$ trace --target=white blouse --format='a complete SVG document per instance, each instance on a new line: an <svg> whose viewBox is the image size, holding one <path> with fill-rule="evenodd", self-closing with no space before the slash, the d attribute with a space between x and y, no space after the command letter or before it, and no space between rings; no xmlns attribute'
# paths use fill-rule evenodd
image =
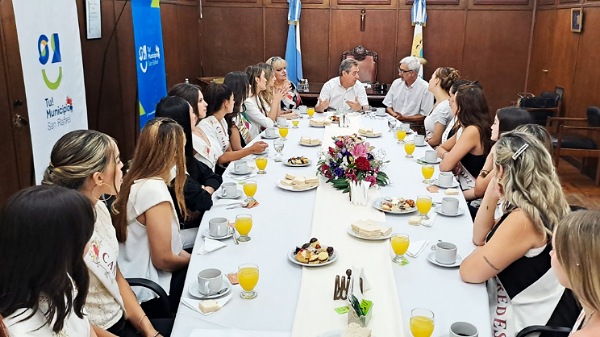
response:
<svg viewBox="0 0 600 337"><path fill-rule="evenodd" d="M266 116L266 112L261 103L259 98L256 96L251 96L245 100L244 104L246 111L246 115L248 120L252 126L249 131L252 138L254 138L258 136L262 130L262 128L268 128L274 126L274 121Z"/></svg>

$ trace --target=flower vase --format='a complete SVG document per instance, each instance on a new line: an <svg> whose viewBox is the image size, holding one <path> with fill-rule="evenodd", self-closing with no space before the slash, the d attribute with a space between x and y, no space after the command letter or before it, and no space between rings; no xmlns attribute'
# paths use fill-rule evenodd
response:
<svg viewBox="0 0 600 337"><path fill-rule="evenodd" d="M350 191L350 200L354 205L361 206L368 206L368 193L370 186L370 182L364 181L349 181Z"/></svg>

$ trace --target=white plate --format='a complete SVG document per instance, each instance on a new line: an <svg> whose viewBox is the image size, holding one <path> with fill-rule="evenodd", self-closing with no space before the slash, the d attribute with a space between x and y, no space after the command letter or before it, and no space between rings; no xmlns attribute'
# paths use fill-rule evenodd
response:
<svg viewBox="0 0 600 337"><path fill-rule="evenodd" d="M222 199L236 199L240 197L244 193L240 190L237 190L235 195L233 196L223 196L222 194L222 190L218 190L220 191L217 193L215 193L217 197L217 198Z"/></svg>
<svg viewBox="0 0 600 337"><path fill-rule="evenodd" d="M290 250L288 254L288 258L292 263L303 266L310 267L319 267L331 264L332 263L337 260L337 252L335 249L333 254L328 261L318 264L310 264L299 262L295 257L294 250Z"/></svg>
<svg viewBox="0 0 600 337"><path fill-rule="evenodd" d="M378 138L382 136L382 133L379 133L372 135L364 133L359 133L360 136L368 138Z"/></svg>
<svg viewBox="0 0 600 337"><path fill-rule="evenodd" d="M262 133L261 136L264 139L276 139L280 137L279 135L274 136L270 137L269 138L266 134Z"/></svg>
<svg viewBox="0 0 600 337"><path fill-rule="evenodd" d="M320 142L317 144L310 144L312 145L306 144L299 142L299 145L307 147L313 147L320 146L321 144L321 142Z"/></svg>
<svg viewBox="0 0 600 337"><path fill-rule="evenodd" d="M310 166L312 163L313 162L309 159L308 163L304 164L292 164L287 161L291 158L289 158L282 163L286 166L293 167L303 167Z"/></svg>
<svg viewBox="0 0 600 337"><path fill-rule="evenodd" d="M201 232L202 235L207 238L217 240L221 240L229 238L233 235L234 231L234 230L231 226L228 231L228 234L224 236L218 237L213 236L209 234L209 229L207 228L202 229Z"/></svg>
<svg viewBox="0 0 600 337"><path fill-rule="evenodd" d="M277 181L276 184L279 188L289 191L295 192L299 192L311 190L316 188L320 185L317 185L319 184L311 186L305 189L295 189L291 186L284 185L279 181Z"/></svg>
<svg viewBox="0 0 600 337"><path fill-rule="evenodd" d="M329 331L321 334L316 337L341 337L343 332L342 330L336 330L332 331Z"/></svg>
<svg viewBox="0 0 600 337"><path fill-rule="evenodd" d="M375 116L382 117L386 117L389 115L384 111L382 112L377 112L376 111Z"/></svg>
<svg viewBox="0 0 600 337"><path fill-rule="evenodd" d="M248 170L244 172L239 172L232 170L228 171L232 174L237 175L246 175L252 173L253 170L250 168L248 168Z"/></svg>
<svg viewBox="0 0 600 337"><path fill-rule="evenodd" d="M441 188L446 188L444 189L451 188L455 188L459 187L459 183L453 179L452 184L449 186L443 186L438 184L438 179L434 179L432 183Z"/></svg>
<svg viewBox="0 0 600 337"><path fill-rule="evenodd" d="M419 157L419 160L425 163L432 164L438 164L442 161L441 160L440 158L436 158L436 161L432 162L426 160L425 157L421 157L420 159Z"/></svg>
<svg viewBox="0 0 600 337"><path fill-rule="evenodd" d="M465 213L464 209L458 208L457 213L451 214L453 213L446 213L442 211L442 207L441 205L437 205L439 206L435 207L435 211L439 214L446 216L452 217L459 216Z"/></svg>
<svg viewBox="0 0 600 337"><path fill-rule="evenodd" d="M373 201L372 206L377 209L386 213L395 214L406 214L415 212L417 210L416 206L408 210L394 211L382 209L381 206L382 202L387 199L391 199L391 197L380 197Z"/></svg>
<svg viewBox="0 0 600 337"><path fill-rule="evenodd" d="M308 124L312 127L319 128L325 128L326 125L318 125Z"/></svg>
<svg viewBox="0 0 600 337"><path fill-rule="evenodd" d="M415 144L416 147L424 147L428 145L426 142L422 145L417 145Z"/></svg>
<svg viewBox="0 0 600 337"><path fill-rule="evenodd" d="M347 230L348 234L357 238L365 240L373 241L377 241L389 239L391 237L391 233L385 236L379 237L378 238L366 237L360 235L356 233L352 230L352 226L349 226Z"/></svg>
<svg viewBox="0 0 600 337"><path fill-rule="evenodd" d="M216 294L210 295L205 295L199 292L198 287L198 283L194 282L188 289L189 294L194 298L202 300L222 297L226 295L231 292L232 286L230 282L227 277L223 274L223 284L220 292Z"/></svg>
<svg viewBox="0 0 600 337"><path fill-rule="evenodd" d="M435 252L430 252L427 257L428 261L434 264L439 266L448 268L459 267L462 262L463 259L462 258L458 253L456 256L456 260L454 264L442 264L435 260Z"/></svg>

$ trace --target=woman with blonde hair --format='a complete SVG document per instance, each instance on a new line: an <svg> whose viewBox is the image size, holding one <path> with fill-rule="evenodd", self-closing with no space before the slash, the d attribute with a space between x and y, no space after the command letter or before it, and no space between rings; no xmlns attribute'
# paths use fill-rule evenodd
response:
<svg viewBox="0 0 600 337"><path fill-rule="evenodd" d="M516 132L507 132L496 142L494 158L495 173L482 201L473 226L473 243L478 246L460 265L460 277L467 283L487 282L492 322L506 322L491 326L495 335L513 336L524 327L532 325L553 325L564 326L573 324L577 315L569 315L569 308L575 299L563 288L550 270L551 232L570 211L549 154L540 141L527 134ZM502 216L497 222L494 218L496 204L502 198Z"/></svg>
<svg viewBox="0 0 600 337"><path fill-rule="evenodd" d="M443 133L453 116L449 101L450 96L449 91L452 86L460 77L458 70L450 67L440 67L434 71L429 82L428 90L433 93L435 99L435 103L430 113L425 117L424 124L426 132L426 140L429 145L433 147L438 146L441 142Z"/></svg>
<svg viewBox="0 0 600 337"><path fill-rule="evenodd" d="M273 56L266 61L267 64L272 66L274 71L274 90L286 90L287 92L281 100L280 108L283 112L295 109L302 104L301 98L294 84L289 81L287 75L287 62L282 58L278 56Z"/></svg>
<svg viewBox="0 0 600 337"><path fill-rule="evenodd" d="M117 212L115 223L117 238L120 244L119 264L125 277L136 277L149 279L159 284L169 296L172 312L176 312L183 288L185 277L191 254L184 250L180 234L180 228L174 203L169 192L168 186L174 177L174 192L179 209L186 210L183 192L186 175L185 153L184 149L185 137L182 127L170 118L154 118L145 125L141 132L129 170L123 179L121 190L113 206ZM154 293L145 289L135 289L137 297L146 311L155 312L159 303Z"/></svg>
<svg viewBox="0 0 600 337"><path fill-rule="evenodd" d="M285 117L288 119L299 117L296 114L289 110L282 108L281 103L283 99L287 94L289 90L289 86L276 88L275 83L276 79L274 66L266 63L259 63L258 66L265 71L265 76L267 80L267 89L258 94L259 95L268 114L272 111L277 111L276 117Z"/></svg>
<svg viewBox="0 0 600 337"><path fill-rule="evenodd" d="M591 337L600 335L600 316L595 315L600 309L600 211L575 211L563 219L556 228L553 238L554 250L550 253L552 257L552 268L561 284L573 291L583 308L579 317L573 326L571 337Z"/></svg>
<svg viewBox="0 0 600 337"><path fill-rule="evenodd" d="M109 210L101 199L105 196L116 196L119 191L123 175L119 150L115 141L112 137L94 130L76 130L63 135L55 144L50 155L50 163L44 174L42 185L56 185L80 191L94 204L96 216L93 234L90 240L90 248L84 259L89 271L90 281L88 294L85 304L87 315L97 334L103 336L103 329L120 336L135 334L137 330L144 336L154 336L157 332L153 325L146 317L131 289L118 267L119 246Z"/></svg>

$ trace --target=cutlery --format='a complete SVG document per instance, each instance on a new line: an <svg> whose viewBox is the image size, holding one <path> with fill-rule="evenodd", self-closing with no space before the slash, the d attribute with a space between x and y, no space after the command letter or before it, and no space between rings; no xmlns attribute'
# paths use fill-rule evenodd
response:
<svg viewBox="0 0 600 337"><path fill-rule="evenodd" d="M235 231L234 232L232 236L233 240L235 244L235 245L239 245L238 239L237 239Z"/></svg>

